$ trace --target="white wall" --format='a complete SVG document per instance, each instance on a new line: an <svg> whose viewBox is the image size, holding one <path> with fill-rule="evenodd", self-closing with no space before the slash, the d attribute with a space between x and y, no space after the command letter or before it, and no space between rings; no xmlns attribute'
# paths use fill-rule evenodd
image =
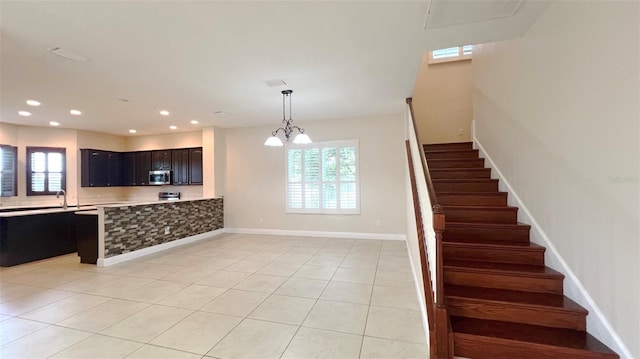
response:
<svg viewBox="0 0 640 359"><path fill-rule="evenodd" d="M239 228L339 232L405 234L404 122L402 114L391 116L299 123L314 141L325 141L345 139L359 139L360 159L361 215L333 215L285 214L285 148L264 147L263 142L280 123L276 122L271 126L266 126L226 129L225 218L225 227Z"/></svg>
<svg viewBox="0 0 640 359"><path fill-rule="evenodd" d="M532 240L548 247L547 263L566 273L565 292L589 309L588 326L590 331L625 357L640 357L640 251L639 175L640 157L639 125L640 111L639 2L555 1L521 39L474 48L474 112L477 138L539 226L532 231Z"/></svg>

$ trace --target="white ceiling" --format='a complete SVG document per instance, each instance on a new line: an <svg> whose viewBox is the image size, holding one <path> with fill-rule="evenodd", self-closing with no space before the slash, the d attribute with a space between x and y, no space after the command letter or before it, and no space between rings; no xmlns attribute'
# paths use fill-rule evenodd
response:
<svg viewBox="0 0 640 359"><path fill-rule="evenodd" d="M401 112L404 99L411 96L421 56L424 51L445 47L515 38L523 34L548 5L547 1L526 1L514 16L462 24L454 11L440 11L437 29L424 28L429 1L101 1L4 1L0 1L0 122L47 127L49 121L59 121L62 127L125 135L130 128L136 128L139 135L171 132L168 125L177 125L180 132L198 129L188 121L199 120L201 126L234 127L267 124L277 125L282 116L280 87L268 87L263 81L282 78L293 91L293 118L302 127L305 121L366 116ZM84 62L71 61L46 50L58 46L89 59ZM450 9L464 9L464 0L432 0L453 3ZM475 5L483 2L495 7L495 0L465 0ZM27 98L43 102L41 107L26 106ZM83 111L83 116L71 116L68 111L73 108ZM23 118L16 113L21 110L31 111L33 116ZM170 110L170 117L159 116L158 110ZM117 98L127 98L130 102L119 102Z"/></svg>

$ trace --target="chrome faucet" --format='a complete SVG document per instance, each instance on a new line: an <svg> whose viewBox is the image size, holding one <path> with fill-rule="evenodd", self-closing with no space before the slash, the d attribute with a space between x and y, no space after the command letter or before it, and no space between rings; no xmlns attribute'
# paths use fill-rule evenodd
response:
<svg viewBox="0 0 640 359"><path fill-rule="evenodd" d="M66 191L63 189L61 189L57 192L56 197L57 198L59 198L61 191L63 195L63 199L62 208L66 210L68 208L67 201Z"/></svg>

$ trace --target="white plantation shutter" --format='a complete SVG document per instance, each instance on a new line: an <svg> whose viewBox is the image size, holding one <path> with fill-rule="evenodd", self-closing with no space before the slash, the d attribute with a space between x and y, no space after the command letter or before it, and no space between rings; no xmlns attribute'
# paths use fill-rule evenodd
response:
<svg viewBox="0 0 640 359"><path fill-rule="evenodd" d="M444 62L463 60L471 58L473 47L473 45L465 45L465 46L446 48L444 49L434 50L430 52L429 61L430 64Z"/></svg>
<svg viewBox="0 0 640 359"><path fill-rule="evenodd" d="M17 147L0 145L0 197L17 196L16 169L17 165Z"/></svg>
<svg viewBox="0 0 640 359"><path fill-rule="evenodd" d="M27 147L28 168L27 171L28 182L27 195L47 195L54 194L60 190L65 188L65 148L49 148Z"/></svg>
<svg viewBox="0 0 640 359"><path fill-rule="evenodd" d="M348 141L317 142L310 145L287 145L287 213L330 213L353 214L359 213L358 153L358 141L353 139Z"/></svg>
<svg viewBox="0 0 640 359"><path fill-rule="evenodd" d="M458 47L451 47L453 48L448 48L444 49L436 50L433 51L433 58L435 59L439 59L459 56L460 52L460 48Z"/></svg>

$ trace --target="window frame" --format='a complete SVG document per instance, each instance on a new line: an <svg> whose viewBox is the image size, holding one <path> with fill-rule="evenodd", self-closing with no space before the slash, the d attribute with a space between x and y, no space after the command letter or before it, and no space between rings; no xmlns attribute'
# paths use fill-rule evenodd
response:
<svg viewBox="0 0 640 359"><path fill-rule="evenodd" d="M360 170L359 143L359 139L351 139L347 140L343 140L323 141L302 145L287 143L285 146L285 211L288 214L302 214L359 215L361 212ZM319 148L320 155L319 160L320 165L318 182L320 190L319 195L322 199L322 183L335 183L338 189L341 183L355 183L355 208L343 209L341 208L322 208L322 200L321 202L320 208L306 208L304 201L304 183L316 183L314 182L306 182L304 179L305 166L304 161L304 150ZM355 147L355 181L340 181L338 172L336 176L336 181L322 181L322 149L328 147L335 147L339 159L340 148L345 147ZM301 154L302 158L301 170L302 178L300 182L289 182L289 149L303 149ZM303 190L302 194L303 204L303 208L293 208L289 206L289 183L301 183ZM336 200L339 207L340 202L339 189Z"/></svg>
<svg viewBox="0 0 640 359"><path fill-rule="evenodd" d="M472 60L473 50L473 45L465 45L463 46L457 46L429 51L429 59L428 64L434 64L451 62L468 60ZM452 56L440 58L434 58L433 55L434 51L446 50L447 49L451 49L453 48L457 48L458 52L457 56ZM471 52L468 54L464 54L464 47L471 46Z"/></svg>
<svg viewBox="0 0 640 359"><path fill-rule="evenodd" d="M31 169L31 154L35 152L43 152L47 154L44 158L47 158L49 153L60 153L62 157L61 184L61 189L66 191L66 171L67 167L66 162L66 148L54 147L42 147L26 146L26 188L27 196L56 195L58 191L50 191L48 187L49 173L47 163L45 174L45 191L41 192L33 191L32 182L33 171Z"/></svg>
<svg viewBox="0 0 640 359"><path fill-rule="evenodd" d="M17 180L18 174L18 158L17 160L18 152L16 146L4 145L0 145L1 152L7 151L11 152L13 156L13 167L11 171L9 171L3 168L0 171L0 197L11 197L18 196L18 184ZM11 177L8 177L13 179L12 184L12 194L7 195L3 192L1 184L2 182L2 178L5 178L5 173L12 173ZM0 157L0 161L4 161L3 155Z"/></svg>

